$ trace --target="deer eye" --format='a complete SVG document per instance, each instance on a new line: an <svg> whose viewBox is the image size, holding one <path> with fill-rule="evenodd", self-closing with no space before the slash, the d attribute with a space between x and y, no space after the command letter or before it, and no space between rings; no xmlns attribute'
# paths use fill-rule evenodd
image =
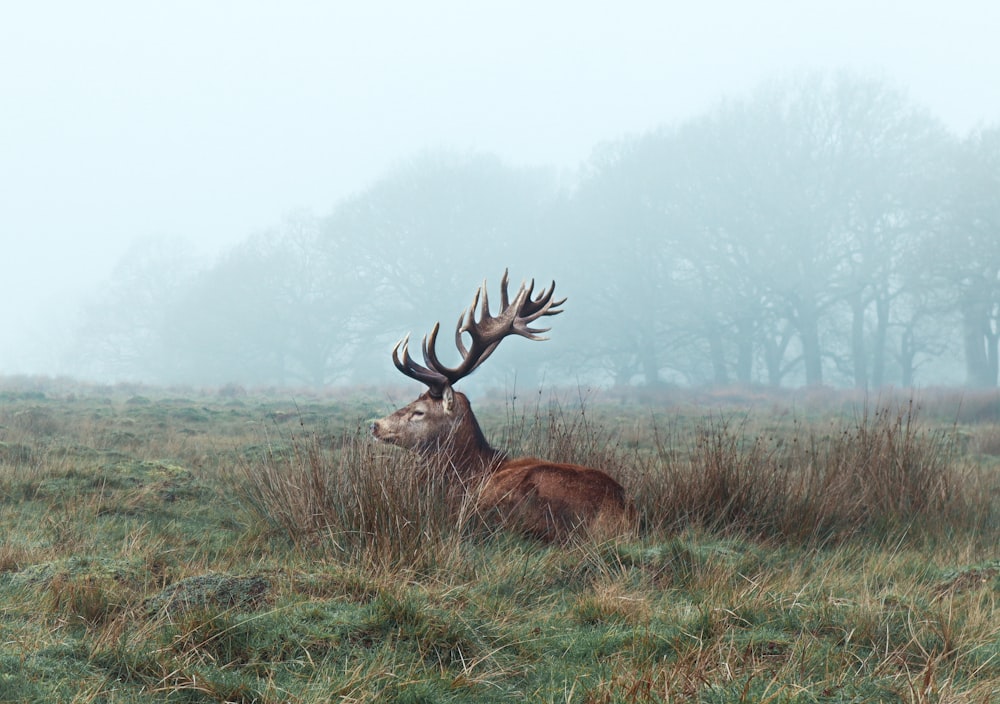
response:
<svg viewBox="0 0 1000 704"><path fill-rule="evenodd" d="M425 414L426 413L422 410L414 410L411 415L411 418L415 419L420 418L422 418Z"/></svg>

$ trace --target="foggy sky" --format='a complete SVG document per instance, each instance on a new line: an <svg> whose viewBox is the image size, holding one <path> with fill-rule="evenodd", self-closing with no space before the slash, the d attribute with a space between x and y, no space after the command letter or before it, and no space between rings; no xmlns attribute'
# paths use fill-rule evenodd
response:
<svg viewBox="0 0 1000 704"><path fill-rule="evenodd" d="M137 240L163 236L189 239L210 255L301 210L325 214L343 197L361 190L394 164L427 148L492 151L513 165L548 165L571 173L599 143L696 115L724 96L746 93L761 81L804 70L848 68L882 77L905 89L958 133L1000 120L999 4L990 1L906 2L772 0L763 2L514 2L492 3L446 2L75 2L6 3L0 15L0 251L4 266L0 284L0 372L45 372L45 361L22 352L45 314L72 310L79 295L106 278L117 259Z"/></svg>

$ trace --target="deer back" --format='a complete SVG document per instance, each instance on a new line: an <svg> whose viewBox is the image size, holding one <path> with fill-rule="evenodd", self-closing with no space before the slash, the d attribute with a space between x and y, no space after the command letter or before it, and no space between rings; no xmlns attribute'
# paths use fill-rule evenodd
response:
<svg viewBox="0 0 1000 704"><path fill-rule="evenodd" d="M631 533L635 520L635 511L623 487L608 474L598 469L565 463L554 463L528 457L505 460L485 481L476 500L481 510L496 513L505 526L549 541L566 539L575 534L584 534L601 540Z"/></svg>

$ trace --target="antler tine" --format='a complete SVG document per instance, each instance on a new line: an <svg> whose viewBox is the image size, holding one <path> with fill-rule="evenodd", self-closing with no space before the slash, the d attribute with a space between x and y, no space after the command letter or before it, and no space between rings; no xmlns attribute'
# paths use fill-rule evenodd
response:
<svg viewBox="0 0 1000 704"><path fill-rule="evenodd" d="M472 315L476 306L476 300L481 296L480 320L484 320L490 318L487 284L485 279L477 292L472 305L469 310L470 314L469 319L470 324L475 324ZM501 305L501 310L503 310L503 301Z"/></svg>
<svg viewBox="0 0 1000 704"><path fill-rule="evenodd" d="M412 361L409 356L408 351L409 333L400 340L395 345L392 352L392 357L394 364L398 370L405 374L409 375L409 363ZM399 357L400 350L402 350L402 361Z"/></svg>
<svg viewBox="0 0 1000 704"><path fill-rule="evenodd" d="M534 290L535 284L534 277L526 285L523 281L520 288L525 291L525 303L530 306L532 302L532 294ZM524 305L522 303L521 309L523 310Z"/></svg>
<svg viewBox="0 0 1000 704"><path fill-rule="evenodd" d="M429 335L425 335L422 341L422 352L425 364L431 370L438 373L444 379L449 380L448 376L445 372L447 368L442 365L438 359L436 353L436 340L441 324L436 322Z"/></svg>
<svg viewBox="0 0 1000 704"><path fill-rule="evenodd" d="M501 310L506 309L509 305L508 289L509 277L509 269L506 267L504 273L501 279Z"/></svg>
<svg viewBox="0 0 1000 704"><path fill-rule="evenodd" d="M425 367L415 362L410 355L408 349L409 333L395 345L392 354L393 362L397 369L405 375L427 385L433 395L439 396L443 391L444 386L448 383L447 377L433 369ZM426 336L423 344L426 351ZM402 359L400 359L400 350L402 354ZM425 350L425 364L427 359ZM432 334L436 334L436 325L435 330Z"/></svg>
<svg viewBox="0 0 1000 704"><path fill-rule="evenodd" d="M461 311L456 328L455 335L455 344L463 358L469 354L462 338L462 335L465 329L465 325L466 311Z"/></svg>
<svg viewBox="0 0 1000 704"><path fill-rule="evenodd" d="M483 312L480 317L489 315L485 278L483 283L476 291L469 307L460 313L456 328L455 337L456 345L463 359L469 354L462 338L463 333L471 330L475 323L475 312L480 300L481 295L483 299Z"/></svg>

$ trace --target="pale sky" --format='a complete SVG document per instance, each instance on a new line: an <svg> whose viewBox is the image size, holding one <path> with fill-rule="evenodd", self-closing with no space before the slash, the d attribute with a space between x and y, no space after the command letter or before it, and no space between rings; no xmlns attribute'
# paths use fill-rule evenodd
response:
<svg viewBox="0 0 1000 704"><path fill-rule="evenodd" d="M900 86L958 133L1000 120L1000 3L991 0L942 2L764 0L691 2L483 2L432 0L418 2L192 1L5 1L0 12L0 252L0 371L46 371L18 350L48 310L71 310L80 292L98 286L133 241L160 236L186 238L212 254L301 210L325 215L341 198L363 189L395 163L426 149L484 150L513 164L547 165L572 171L601 143L699 114L724 96L745 94L760 82L806 70L851 68Z"/></svg>

